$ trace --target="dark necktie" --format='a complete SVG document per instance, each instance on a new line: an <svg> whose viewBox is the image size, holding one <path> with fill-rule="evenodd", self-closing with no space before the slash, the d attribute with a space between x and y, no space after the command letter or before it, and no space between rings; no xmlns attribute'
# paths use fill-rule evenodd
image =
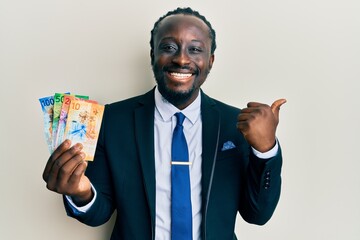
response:
<svg viewBox="0 0 360 240"><path fill-rule="evenodd" d="M175 114L178 121L173 133L172 144L172 152L171 183L172 187L171 194L171 232L172 240L192 240L192 218L190 186L189 167L189 160L187 143L183 131L183 123L185 116L180 112Z"/></svg>

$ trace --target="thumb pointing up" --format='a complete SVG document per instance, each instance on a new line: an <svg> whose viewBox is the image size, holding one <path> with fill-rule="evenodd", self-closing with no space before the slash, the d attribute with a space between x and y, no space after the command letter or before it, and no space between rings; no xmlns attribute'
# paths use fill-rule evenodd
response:
<svg viewBox="0 0 360 240"><path fill-rule="evenodd" d="M279 115L280 107L285 103L286 103L287 100L285 99L279 99L275 101L274 101L271 106L271 109L274 115L277 122L279 121Z"/></svg>

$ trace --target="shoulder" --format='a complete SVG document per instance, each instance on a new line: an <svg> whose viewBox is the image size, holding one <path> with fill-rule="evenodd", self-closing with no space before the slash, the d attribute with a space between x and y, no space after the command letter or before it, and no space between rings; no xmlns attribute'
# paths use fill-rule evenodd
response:
<svg viewBox="0 0 360 240"><path fill-rule="evenodd" d="M141 95L136 96L126 99L108 104L104 105L107 112L116 112L120 111L124 112L128 111L132 111L137 108L141 106L150 104L154 105L154 88L146 93Z"/></svg>
<svg viewBox="0 0 360 240"><path fill-rule="evenodd" d="M103 125L105 125L112 128L120 123L125 124L132 124L134 121L135 112L139 109L145 109L149 110L145 112L148 114L145 116L150 116L153 111L155 105L154 100L154 91L152 90L144 94L119 101L108 104L106 104L103 116Z"/></svg>

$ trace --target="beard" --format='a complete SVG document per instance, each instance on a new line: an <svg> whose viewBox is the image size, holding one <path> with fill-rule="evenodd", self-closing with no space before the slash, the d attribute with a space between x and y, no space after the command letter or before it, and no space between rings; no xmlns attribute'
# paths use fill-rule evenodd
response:
<svg viewBox="0 0 360 240"><path fill-rule="evenodd" d="M163 78L159 79L156 79L156 83L157 81L159 91L166 100L175 106L177 106L181 105L185 103L192 97L194 92L195 92L195 85L193 84L190 89L189 89L186 91L174 91L170 89L167 87Z"/></svg>
<svg viewBox="0 0 360 240"><path fill-rule="evenodd" d="M193 95L196 90L196 81L194 81L190 89L188 89L184 91L174 91L167 86L165 80L164 72L163 70L158 68L155 63L155 65L153 65L153 70L154 76L158 86L159 91L164 98L169 102L175 106L179 106L183 104L184 104L191 99Z"/></svg>

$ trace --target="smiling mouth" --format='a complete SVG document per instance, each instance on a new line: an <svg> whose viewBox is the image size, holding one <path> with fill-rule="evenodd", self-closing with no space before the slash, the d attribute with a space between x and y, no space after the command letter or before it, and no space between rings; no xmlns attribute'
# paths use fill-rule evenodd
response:
<svg viewBox="0 0 360 240"><path fill-rule="evenodd" d="M193 76L193 74L191 73L186 73L172 72L168 72L169 75L173 78L182 80L183 79L187 79Z"/></svg>

